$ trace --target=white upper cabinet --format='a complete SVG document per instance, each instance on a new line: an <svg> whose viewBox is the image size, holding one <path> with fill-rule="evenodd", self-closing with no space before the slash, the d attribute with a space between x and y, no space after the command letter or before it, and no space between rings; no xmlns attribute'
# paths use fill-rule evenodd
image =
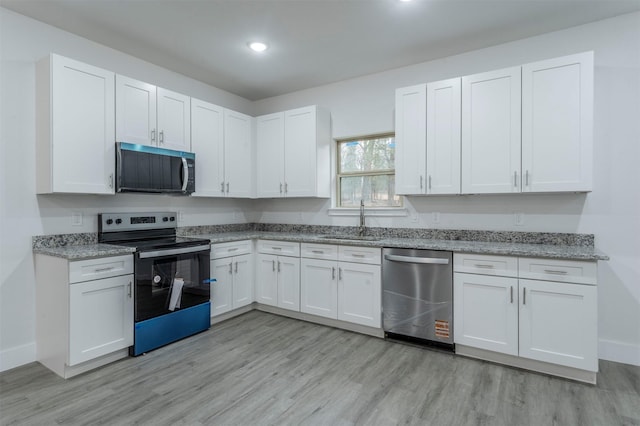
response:
<svg viewBox="0 0 640 426"><path fill-rule="evenodd" d="M427 84L419 85L396 89L395 136L396 140L395 167L396 171L395 178L395 190L396 194L406 195L425 194L426 190L425 180L426 160L426 130Z"/></svg>
<svg viewBox="0 0 640 426"><path fill-rule="evenodd" d="M593 51L574 55L527 64L522 67L522 154L523 192L578 191L590 191L592 187L593 103Z"/></svg>
<svg viewBox="0 0 640 426"><path fill-rule="evenodd" d="M505 193L520 192L521 130L521 67L510 68L462 77L462 193Z"/></svg>
<svg viewBox="0 0 640 426"><path fill-rule="evenodd" d="M37 141L36 182L37 193L69 193L114 194L115 140L114 73L57 55L53 54L37 63L37 125L36 129Z"/></svg>
<svg viewBox="0 0 640 426"><path fill-rule="evenodd" d="M294 197L330 197L330 142L331 138L330 113L316 106L310 106L301 108L257 117L257 196L261 198Z"/></svg>
<svg viewBox="0 0 640 426"><path fill-rule="evenodd" d="M230 110L224 109L224 170L225 175L224 188L226 196L241 198L247 198L252 197L254 176L252 164L253 138L252 132L253 118L245 114Z"/></svg>
<svg viewBox="0 0 640 426"><path fill-rule="evenodd" d="M284 196L285 172L284 159L285 161L285 144L284 131L285 121L283 112L259 116L256 120L256 137L257 144L256 148L257 156L257 196L263 198L274 198Z"/></svg>
<svg viewBox="0 0 640 426"><path fill-rule="evenodd" d="M224 131L223 122L224 111L222 107L192 98L191 103L191 146L196 155L196 191L192 196L224 196Z"/></svg>
<svg viewBox="0 0 640 426"><path fill-rule="evenodd" d="M426 194L459 194L461 189L460 183L461 141L461 78L455 78L427 84L426 89L427 108L426 129L427 133L426 140L427 167Z"/></svg>
<svg viewBox="0 0 640 426"><path fill-rule="evenodd" d="M117 74L116 79L116 141L155 146L174 150L191 151L191 118L190 97L123 76Z"/></svg>

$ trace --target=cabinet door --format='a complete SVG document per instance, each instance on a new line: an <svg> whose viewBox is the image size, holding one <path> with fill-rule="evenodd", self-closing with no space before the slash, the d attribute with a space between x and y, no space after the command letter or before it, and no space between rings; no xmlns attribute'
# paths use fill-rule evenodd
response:
<svg viewBox="0 0 640 426"><path fill-rule="evenodd" d="M298 258L279 256L277 261L278 277L278 307L300 312L300 259Z"/></svg>
<svg viewBox="0 0 640 426"><path fill-rule="evenodd" d="M396 172L395 176L396 194L425 194L426 150L426 84L396 89L395 135L396 141L395 168Z"/></svg>
<svg viewBox="0 0 640 426"><path fill-rule="evenodd" d="M285 167L284 162L285 157L284 138L284 113L276 113L258 117L256 120L257 150L257 196L264 198L275 198L284 196L284 171Z"/></svg>
<svg viewBox="0 0 640 426"><path fill-rule="evenodd" d="M257 265L255 285L255 298L257 302L268 305L277 306L278 302L278 290L277 255L257 254Z"/></svg>
<svg viewBox="0 0 640 426"><path fill-rule="evenodd" d="M253 255L247 254L248 255L238 256L233 258L233 309L248 305L254 302L253 281L254 277L253 270Z"/></svg>
<svg viewBox="0 0 640 426"><path fill-rule="evenodd" d="M223 108L219 106L195 99L191 99L191 142L193 151L196 155L196 191L192 196L224 196L224 151Z"/></svg>
<svg viewBox="0 0 640 426"><path fill-rule="evenodd" d="M232 258L218 259L211 261L211 276L217 280L211 283L211 316L218 315L230 311L233 307L233 267Z"/></svg>
<svg viewBox="0 0 640 426"><path fill-rule="evenodd" d="M461 130L461 78L456 78L427 84L427 122L426 126L427 132L426 142L427 150L427 167L426 190L427 194L460 194Z"/></svg>
<svg viewBox="0 0 640 426"><path fill-rule="evenodd" d="M52 54L51 120L52 144L52 192L104 194L114 193L113 184L113 175L115 168L115 108L114 73Z"/></svg>
<svg viewBox="0 0 640 426"><path fill-rule="evenodd" d="M521 72L520 67L506 69L468 76L462 78L462 193L501 193L520 192L521 131Z"/></svg>
<svg viewBox="0 0 640 426"><path fill-rule="evenodd" d="M253 176L252 159L252 137L251 133L252 119L250 116L233 111L225 109L224 114L225 165L225 190L227 196L242 198L247 198L251 196Z"/></svg>
<svg viewBox="0 0 640 426"><path fill-rule="evenodd" d="M520 314L519 318L520 352L521 357L592 371L598 371L597 340L597 286L520 279Z"/></svg>
<svg viewBox="0 0 640 426"><path fill-rule="evenodd" d="M285 181L285 196L292 197L316 196L317 191L317 162L316 139L317 133L316 106L310 106L285 112L285 155L284 159Z"/></svg>
<svg viewBox="0 0 640 426"><path fill-rule="evenodd" d="M340 262L338 265L339 270L338 293L338 319L376 328L381 328L381 273L380 266Z"/></svg>
<svg viewBox="0 0 640 426"><path fill-rule="evenodd" d="M301 288L301 304L300 308L301 312L307 313L330 318L337 319L338 300L337 291L337 262L309 259L301 259L301 280L300 284Z"/></svg>
<svg viewBox="0 0 640 426"><path fill-rule="evenodd" d="M158 146L168 149L191 152L191 143L190 126L191 122L190 97L185 95L170 91L162 88L157 88L157 95Z"/></svg>
<svg viewBox="0 0 640 426"><path fill-rule="evenodd" d="M522 157L523 191L532 192L573 191L590 191L592 178L593 112L593 51L581 54L573 55L524 65L522 69Z"/></svg>
<svg viewBox="0 0 640 426"><path fill-rule="evenodd" d="M454 273L454 343L518 356L518 280L514 278L500 277L461 273Z"/></svg>
<svg viewBox="0 0 640 426"><path fill-rule="evenodd" d="M116 75L116 141L121 142L146 145L157 145L156 118L156 86L120 75Z"/></svg>
<svg viewBox="0 0 640 426"><path fill-rule="evenodd" d="M129 347L133 344L133 275L128 275L114 277L69 285L70 308L69 327L70 328L68 365L72 366L115 351Z"/></svg>

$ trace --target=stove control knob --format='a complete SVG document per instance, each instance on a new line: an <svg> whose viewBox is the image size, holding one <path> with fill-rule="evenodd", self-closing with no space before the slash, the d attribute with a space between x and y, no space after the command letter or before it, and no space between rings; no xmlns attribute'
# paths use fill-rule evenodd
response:
<svg viewBox="0 0 640 426"><path fill-rule="evenodd" d="M171 218L169 219L171 222L175 221L175 217L171 216L173 217L169 217Z"/></svg>
<svg viewBox="0 0 640 426"><path fill-rule="evenodd" d="M163 222L167 222L169 220L168 217L164 217L162 218Z"/></svg>
<svg viewBox="0 0 640 426"><path fill-rule="evenodd" d="M106 222L107 225L109 225L113 224L113 219L107 219Z"/></svg>
<svg viewBox="0 0 640 426"><path fill-rule="evenodd" d="M118 225L122 223L122 219L119 218L115 220L115 223Z"/></svg>

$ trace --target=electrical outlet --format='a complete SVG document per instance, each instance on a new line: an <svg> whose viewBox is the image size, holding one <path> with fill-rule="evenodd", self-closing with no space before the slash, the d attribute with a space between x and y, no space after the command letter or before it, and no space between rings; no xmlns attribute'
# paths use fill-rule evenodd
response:
<svg viewBox="0 0 640 426"><path fill-rule="evenodd" d="M72 212L71 215L71 225L74 226L82 226L83 222L83 216L82 212Z"/></svg>
<svg viewBox="0 0 640 426"><path fill-rule="evenodd" d="M183 223L184 219L184 215L182 211L178 211L177 217L178 223Z"/></svg>
<svg viewBox="0 0 640 426"><path fill-rule="evenodd" d="M432 212L432 222L437 224L438 223L440 222L440 213L438 212Z"/></svg>
<svg viewBox="0 0 640 426"><path fill-rule="evenodd" d="M514 222L515 226L524 226L525 222L525 217L524 213L514 213Z"/></svg>

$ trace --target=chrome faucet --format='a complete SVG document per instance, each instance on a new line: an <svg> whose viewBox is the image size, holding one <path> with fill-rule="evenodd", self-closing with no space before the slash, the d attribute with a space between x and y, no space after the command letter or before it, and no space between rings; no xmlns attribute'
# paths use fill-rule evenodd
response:
<svg viewBox="0 0 640 426"><path fill-rule="evenodd" d="M360 206L360 217L358 233L359 236L364 236L366 232L365 220L364 209L364 201L365 200L361 199Z"/></svg>

